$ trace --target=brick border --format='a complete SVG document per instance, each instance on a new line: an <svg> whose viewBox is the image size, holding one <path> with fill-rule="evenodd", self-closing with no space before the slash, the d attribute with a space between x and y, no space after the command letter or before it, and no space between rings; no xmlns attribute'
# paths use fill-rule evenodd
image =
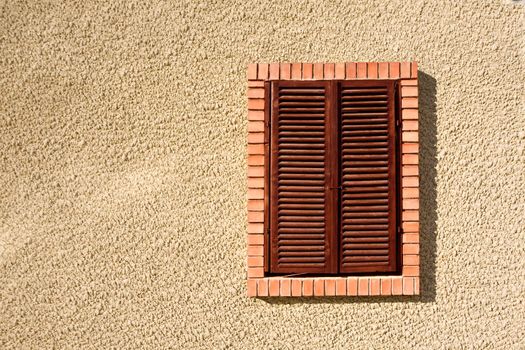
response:
<svg viewBox="0 0 525 350"><path fill-rule="evenodd" d="M418 97L417 62L348 62L346 63L293 63L249 64L247 69L248 85L248 162L247 181L248 185L247 292L248 297L353 296L375 296L420 295L419 218L419 166L418 107ZM401 248L402 266L401 275L382 276L320 277L264 277L264 257L265 245L264 234L266 193L267 193L265 156L269 150L265 141L265 101L264 84L266 80L314 80L393 79L400 80L401 116L402 127L401 136L401 185L402 189L401 200Z"/></svg>

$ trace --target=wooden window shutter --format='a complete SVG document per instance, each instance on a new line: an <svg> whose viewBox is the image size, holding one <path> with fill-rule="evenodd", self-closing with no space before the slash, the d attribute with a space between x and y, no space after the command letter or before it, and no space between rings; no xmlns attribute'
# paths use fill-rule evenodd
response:
<svg viewBox="0 0 525 350"><path fill-rule="evenodd" d="M338 266L337 245L337 154L338 150L336 137L337 117L334 91L336 86L335 82L318 81L279 81L272 84L271 138L271 176L272 180L270 190L270 272L291 274L302 273L337 273Z"/></svg>
<svg viewBox="0 0 525 350"><path fill-rule="evenodd" d="M342 188L341 193L340 220L340 273L369 272L387 272L396 270L397 201L396 158L396 142L395 98L394 81L374 80L372 81L350 81L342 82L339 90L340 130L340 175Z"/></svg>

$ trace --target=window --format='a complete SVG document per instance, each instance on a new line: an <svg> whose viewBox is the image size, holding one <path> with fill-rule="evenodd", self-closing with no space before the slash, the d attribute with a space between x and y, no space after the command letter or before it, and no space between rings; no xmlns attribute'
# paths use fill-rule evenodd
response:
<svg viewBox="0 0 525 350"><path fill-rule="evenodd" d="M369 80L333 81L276 81L266 85L271 97L270 147L270 223L270 273L297 274L301 273L324 274L376 272L391 272L396 270L397 202L396 170L397 134L395 106L395 90L398 82L391 80Z"/></svg>
<svg viewBox="0 0 525 350"><path fill-rule="evenodd" d="M248 296L254 296L419 295L419 236L418 105L417 64L408 62L350 63L309 64L305 63L255 64L248 67Z"/></svg>

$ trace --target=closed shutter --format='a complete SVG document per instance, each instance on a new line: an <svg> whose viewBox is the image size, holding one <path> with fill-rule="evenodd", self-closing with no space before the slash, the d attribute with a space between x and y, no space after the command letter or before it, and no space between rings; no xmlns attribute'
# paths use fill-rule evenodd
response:
<svg viewBox="0 0 525 350"><path fill-rule="evenodd" d="M341 191L340 224L340 273L364 272L381 272L394 271L396 267L396 233L397 229L396 210L396 135L394 93L394 81L352 81L342 82L339 89L340 131L340 165Z"/></svg>
<svg viewBox="0 0 525 350"><path fill-rule="evenodd" d="M337 145L334 137L337 124L337 117L334 91L335 83L320 81L279 81L272 84L271 149L271 185L270 234L271 244L270 273L337 273Z"/></svg>

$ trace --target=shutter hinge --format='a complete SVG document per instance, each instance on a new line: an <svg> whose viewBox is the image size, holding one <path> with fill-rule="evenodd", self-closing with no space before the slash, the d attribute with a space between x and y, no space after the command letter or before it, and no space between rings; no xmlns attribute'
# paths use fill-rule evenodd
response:
<svg viewBox="0 0 525 350"><path fill-rule="evenodd" d="M397 226L397 233L400 234L401 234L402 230L401 231L401 226Z"/></svg>
<svg viewBox="0 0 525 350"><path fill-rule="evenodd" d="M401 125L401 121L398 119L396 119L396 127L400 127Z"/></svg>

